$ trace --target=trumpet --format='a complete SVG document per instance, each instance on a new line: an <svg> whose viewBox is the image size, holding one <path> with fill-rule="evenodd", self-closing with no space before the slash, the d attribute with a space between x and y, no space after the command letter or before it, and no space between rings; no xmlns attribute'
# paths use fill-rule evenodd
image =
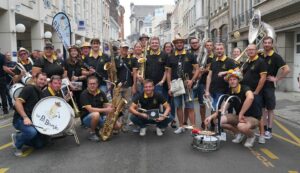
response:
<svg viewBox="0 0 300 173"><path fill-rule="evenodd" d="M192 89L189 89L186 82L187 82L188 79L189 81L189 77L188 73L185 73L184 77L184 81L186 92L187 97L185 101L188 102L193 101L192 96Z"/></svg>
<svg viewBox="0 0 300 173"><path fill-rule="evenodd" d="M81 116L81 114L75 101L72 95L70 94L70 98L73 108L75 115L76 118ZM70 83L68 79L67 80L66 78L62 80L62 84L63 84L61 88L62 88L65 86L67 89L67 93L72 93L71 92L71 91L69 87ZM63 88L62 90L63 93Z"/></svg>

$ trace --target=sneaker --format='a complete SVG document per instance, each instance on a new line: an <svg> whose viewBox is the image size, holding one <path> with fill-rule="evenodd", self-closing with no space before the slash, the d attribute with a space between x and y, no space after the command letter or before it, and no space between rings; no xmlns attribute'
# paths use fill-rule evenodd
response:
<svg viewBox="0 0 300 173"><path fill-rule="evenodd" d="M133 126L132 131L132 132L137 133L141 132L140 131L140 128L137 126Z"/></svg>
<svg viewBox="0 0 300 173"><path fill-rule="evenodd" d="M204 130L205 130L205 125L203 121L201 124L201 129Z"/></svg>
<svg viewBox="0 0 300 173"><path fill-rule="evenodd" d="M264 135L260 135L258 139L258 143L263 144L265 144L266 140L265 142L265 136Z"/></svg>
<svg viewBox="0 0 300 173"><path fill-rule="evenodd" d="M267 132L266 130L264 135L265 139L271 139L272 137L272 133L268 131Z"/></svg>
<svg viewBox="0 0 300 173"><path fill-rule="evenodd" d="M176 128L177 127L176 122L174 119L173 121L172 121L170 126L173 128Z"/></svg>
<svg viewBox="0 0 300 173"><path fill-rule="evenodd" d="M14 154L15 156L20 157L24 154L23 153L22 149L15 149Z"/></svg>
<svg viewBox="0 0 300 173"><path fill-rule="evenodd" d="M9 114L9 112L6 108L4 111L3 109L3 113L4 115Z"/></svg>
<svg viewBox="0 0 300 173"><path fill-rule="evenodd" d="M98 136L97 137L96 133L91 133L88 139L95 142L99 142L100 140Z"/></svg>
<svg viewBox="0 0 300 173"><path fill-rule="evenodd" d="M17 141L16 137L16 133L12 133L11 136L12 144L13 148L16 148L16 141Z"/></svg>
<svg viewBox="0 0 300 173"><path fill-rule="evenodd" d="M162 130L161 129L157 127L156 130L157 137L158 136L162 136L163 134Z"/></svg>
<svg viewBox="0 0 300 173"><path fill-rule="evenodd" d="M244 135L240 133L238 133L232 141L234 143L241 143L244 138Z"/></svg>
<svg viewBox="0 0 300 173"><path fill-rule="evenodd" d="M255 140L256 136L255 135L252 137L248 137L244 145L245 147L249 147L249 148L253 147Z"/></svg>
<svg viewBox="0 0 300 173"><path fill-rule="evenodd" d="M174 132L175 134L179 134L184 132L186 130L182 127L177 128Z"/></svg>
<svg viewBox="0 0 300 173"><path fill-rule="evenodd" d="M140 128L140 132L139 135L141 136L145 136L146 134L146 128Z"/></svg>

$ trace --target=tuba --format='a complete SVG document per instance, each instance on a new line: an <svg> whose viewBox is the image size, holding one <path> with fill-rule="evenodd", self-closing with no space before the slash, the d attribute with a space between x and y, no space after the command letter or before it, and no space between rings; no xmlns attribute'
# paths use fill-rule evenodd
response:
<svg viewBox="0 0 300 173"><path fill-rule="evenodd" d="M111 52L111 61L104 64L104 70L106 70L108 74L108 78L110 82L115 83L117 82L117 72L115 60L114 53L112 48L112 44L110 42L109 47L109 48Z"/></svg>
<svg viewBox="0 0 300 173"><path fill-rule="evenodd" d="M270 25L262 21L261 20L261 13L259 10L255 10L252 18L249 24L249 33L248 38L249 44L255 43L258 46L262 41L267 36L272 38L275 43L275 40L276 36L274 28ZM248 48L248 47L234 60L238 62L239 62L240 58L244 55ZM239 34L235 34L236 37L234 38L238 39L240 35Z"/></svg>
<svg viewBox="0 0 300 173"><path fill-rule="evenodd" d="M121 90L122 84L120 83L117 85L113 83L112 84L114 87L113 92L112 105L115 109L114 112L109 113L106 118L103 128L100 129L99 134L100 135L102 140L105 141L106 141L111 137L113 130L114 127L120 114L124 108L124 107L127 103L127 100L123 99L121 95Z"/></svg>

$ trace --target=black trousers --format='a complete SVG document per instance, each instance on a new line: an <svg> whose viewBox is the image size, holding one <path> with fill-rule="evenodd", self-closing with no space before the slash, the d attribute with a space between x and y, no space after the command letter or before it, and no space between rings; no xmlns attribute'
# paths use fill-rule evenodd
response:
<svg viewBox="0 0 300 173"><path fill-rule="evenodd" d="M0 77L0 93L1 97L2 105L3 110L7 110L8 106L7 104L6 89L7 91L6 85L6 81L5 77Z"/></svg>

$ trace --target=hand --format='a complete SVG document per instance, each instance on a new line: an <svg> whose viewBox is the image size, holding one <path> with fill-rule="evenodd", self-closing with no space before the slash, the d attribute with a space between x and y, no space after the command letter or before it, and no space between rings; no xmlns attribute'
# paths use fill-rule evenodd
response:
<svg viewBox="0 0 300 173"><path fill-rule="evenodd" d="M162 80L155 85L159 86L163 86L164 81Z"/></svg>
<svg viewBox="0 0 300 173"><path fill-rule="evenodd" d="M245 116L243 115L239 115L239 122L242 123L246 123Z"/></svg>
<svg viewBox="0 0 300 173"><path fill-rule="evenodd" d="M168 91L169 96L173 96L170 88Z"/></svg>
<svg viewBox="0 0 300 173"><path fill-rule="evenodd" d="M143 76L142 76L138 74L137 73L137 78L142 84L144 80Z"/></svg>
<svg viewBox="0 0 300 173"><path fill-rule="evenodd" d="M204 122L205 126L207 127L210 123L212 119L212 117L210 116L206 118Z"/></svg>
<svg viewBox="0 0 300 173"><path fill-rule="evenodd" d="M94 74L96 72L94 68L90 68L89 70L89 74Z"/></svg>
<svg viewBox="0 0 300 173"><path fill-rule="evenodd" d="M112 106L108 106L110 107L105 108L104 112L107 113L109 113L114 112L114 108Z"/></svg>
<svg viewBox="0 0 300 173"><path fill-rule="evenodd" d="M191 89L193 84L193 81L191 80L187 80L186 82L188 90L189 89Z"/></svg>
<svg viewBox="0 0 300 173"><path fill-rule="evenodd" d="M32 121L27 117L25 117L23 121L24 125L28 126L32 125Z"/></svg>
<svg viewBox="0 0 300 173"><path fill-rule="evenodd" d="M140 117L144 119L148 119L148 115L146 113L142 113L141 112Z"/></svg>
<svg viewBox="0 0 300 173"><path fill-rule="evenodd" d="M227 72L225 70L224 72L220 72L218 73L218 77L221 77L227 74Z"/></svg>
<svg viewBox="0 0 300 173"><path fill-rule="evenodd" d="M23 76L27 73L26 72L22 70L20 73L21 76Z"/></svg>
<svg viewBox="0 0 300 173"><path fill-rule="evenodd" d="M71 80L74 81L76 81L80 78L76 76L72 76Z"/></svg>
<svg viewBox="0 0 300 173"><path fill-rule="evenodd" d="M160 117L155 119L156 122L160 122L166 119L165 118L164 116L160 116Z"/></svg>
<svg viewBox="0 0 300 173"><path fill-rule="evenodd" d="M278 81L277 77L272 76L268 76L267 79L269 81L276 83Z"/></svg>
<svg viewBox="0 0 300 173"><path fill-rule="evenodd" d="M208 98L210 97L210 93L207 91L206 90L204 95L207 99Z"/></svg>

